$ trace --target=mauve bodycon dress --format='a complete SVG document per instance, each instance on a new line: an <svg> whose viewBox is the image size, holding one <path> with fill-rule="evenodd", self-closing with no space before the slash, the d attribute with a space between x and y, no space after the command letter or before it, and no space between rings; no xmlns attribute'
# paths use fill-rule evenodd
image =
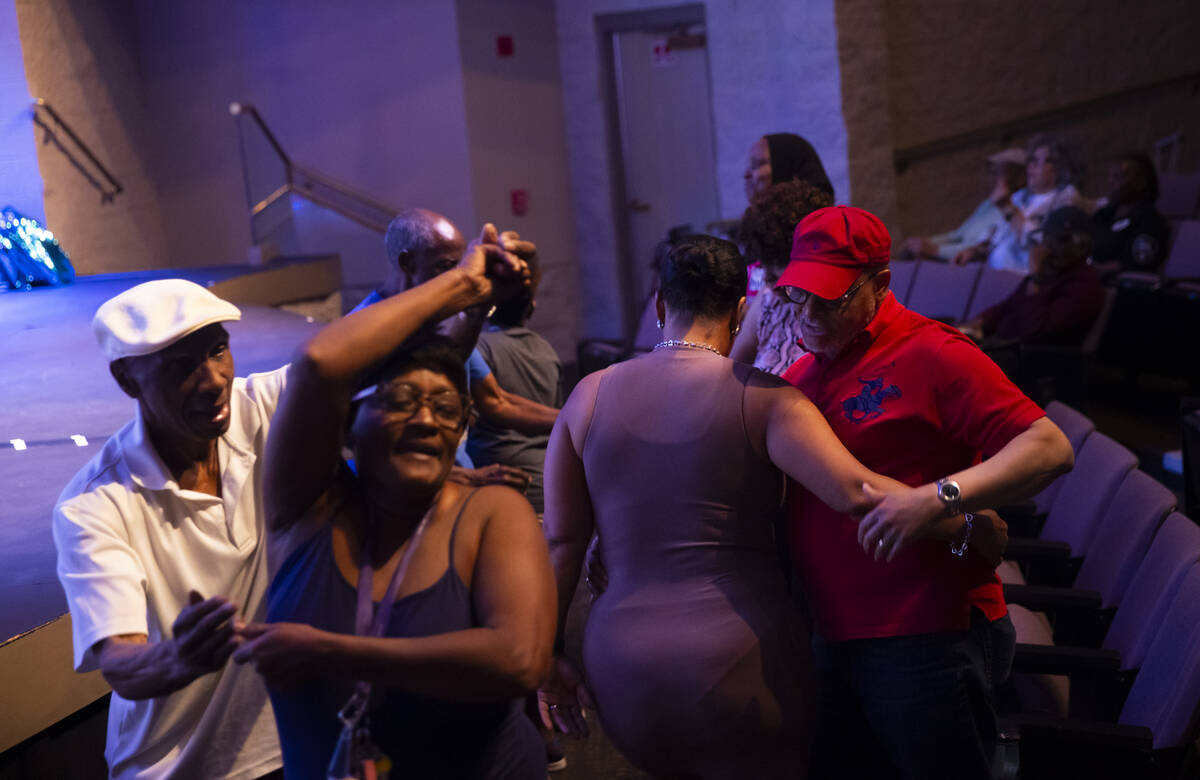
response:
<svg viewBox="0 0 1200 780"><path fill-rule="evenodd" d="M781 500L782 473L751 445L743 420L743 397L747 381L778 382L749 367L700 349L671 347L609 368L601 379L582 455L610 585L593 605L584 632L584 665L605 732L631 761L656 775L713 777L802 777L806 770L812 698L808 636L789 599L772 540L771 518Z"/></svg>

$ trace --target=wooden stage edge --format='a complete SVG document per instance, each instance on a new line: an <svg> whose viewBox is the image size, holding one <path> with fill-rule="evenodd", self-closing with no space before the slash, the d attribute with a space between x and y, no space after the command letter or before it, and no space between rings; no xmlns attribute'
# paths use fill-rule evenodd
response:
<svg viewBox="0 0 1200 780"><path fill-rule="evenodd" d="M0 753L39 733L107 694L111 690L98 671L81 674L73 673L71 626L70 614L66 614L0 644L0 690L4 690L6 705L0 712Z"/></svg>

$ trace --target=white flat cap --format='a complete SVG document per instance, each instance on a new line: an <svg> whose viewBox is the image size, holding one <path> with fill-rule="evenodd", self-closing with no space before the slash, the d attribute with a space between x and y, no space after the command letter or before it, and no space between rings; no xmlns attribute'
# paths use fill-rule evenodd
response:
<svg viewBox="0 0 1200 780"><path fill-rule="evenodd" d="M93 329L102 351L109 362L125 357L152 354L206 326L223 321L235 321L241 318L239 308L219 298L200 285L181 279L163 279L140 284L110 299L100 306L93 319Z"/></svg>
<svg viewBox="0 0 1200 780"><path fill-rule="evenodd" d="M995 153L987 157L987 161L994 164L1010 164L1024 167L1027 159L1027 154L1023 149L1015 148L1008 148Z"/></svg>

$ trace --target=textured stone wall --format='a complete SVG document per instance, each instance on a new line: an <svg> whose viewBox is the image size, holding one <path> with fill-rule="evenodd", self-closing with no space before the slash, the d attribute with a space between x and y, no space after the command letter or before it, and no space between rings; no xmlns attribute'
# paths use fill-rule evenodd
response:
<svg viewBox="0 0 1200 780"><path fill-rule="evenodd" d="M891 0L886 3L887 74L892 140L901 149L1044 111L1049 111L1200 70L1200 4L1192 0L1161 0L1133 5L1115 0L1066 0L1050 3L1021 0L967 3L950 0ZM1200 165L1200 94L1194 84L1137 94L1066 115L1038 128L1060 133L1076 146L1089 174L1082 190L1092 196L1104 195L1106 161L1126 149L1149 152L1154 140L1181 129L1188 138L1182 166L1193 169ZM1028 132L1007 138L996 132L969 146L914 163L897 177L901 227L910 234L927 233L956 225L983 198L982 160L989 152L1011 145L1024 145ZM839 29L845 42L847 31L839 17ZM867 0L842 0L841 7Z"/></svg>
<svg viewBox="0 0 1200 780"><path fill-rule="evenodd" d="M453 3L436 0L357 0L352 6L315 0L266 0L250 3L222 0L199 3L166 3L138 0L138 27L144 88L155 146L150 149L161 184L168 241L183 263L237 262L245 257L250 238L236 128L227 108L232 100L254 103L293 158L396 207L421 206L440 211L466 229L474 223L461 67ZM373 265L383 277L385 258L380 237L374 257L356 254L344 275L357 283L368 282Z"/></svg>
<svg viewBox="0 0 1200 780"><path fill-rule="evenodd" d="M852 198L842 106L833 0L709 0L705 2L718 191L722 215L737 217L746 206L742 180L750 145L764 133L791 131L809 138L819 153L842 202ZM571 183L583 295L583 333L592 338L623 338L623 290L619 281L617 219L613 209L614 161L611 157L604 81L595 18L597 14L637 11L664 6L653 0L557 0L558 41L563 78Z"/></svg>
<svg viewBox="0 0 1200 780"><path fill-rule="evenodd" d="M849 176L855 197L853 205L866 209L880 217L894 234L897 228L898 214L896 179L892 163L893 139L888 79L889 61L887 45L885 0L838 0L836 7L838 48L842 86L842 109L848 141Z"/></svg>

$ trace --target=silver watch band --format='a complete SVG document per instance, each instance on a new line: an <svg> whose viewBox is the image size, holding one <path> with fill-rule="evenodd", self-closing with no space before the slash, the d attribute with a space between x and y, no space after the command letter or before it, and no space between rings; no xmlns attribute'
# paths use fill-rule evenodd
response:
<svg viewBox="0 0 1200 780"><path fill-rule="evenodd" d="M966 552L973 531L974 515L966 512L965 516L964 533L961 542L957 543L951 542L950 547L950 551L954 556L962 557Z"/></svg>

